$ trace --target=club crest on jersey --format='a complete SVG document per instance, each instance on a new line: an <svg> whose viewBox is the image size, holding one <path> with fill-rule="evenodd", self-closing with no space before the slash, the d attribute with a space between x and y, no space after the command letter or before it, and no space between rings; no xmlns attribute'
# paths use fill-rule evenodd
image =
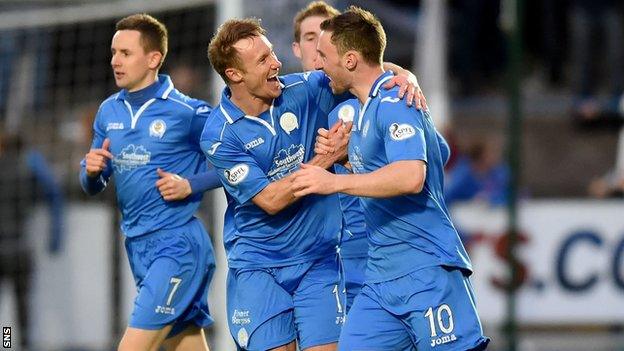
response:
<svg viewBox="0 0 624 351"><path fill-rule="evenodd" d="M348 105L344 105L339 109L338 114L339 118L344 122L352 122L354 118L355 112L355 110L353 106L346 104Z"/></svg>
<svg viewBox="0 0 624 351"><path fill-rule="evenodd" d="M224 171L224 174L229 183L233 185L239 184L241 182L246 178L249 172L249 166L241 163L236 165L230 169Z"/></svg>
<svg viewBox="0 0 624 351"><path fill-rule="evenodd" d="M280 118L279 123L281 127L286 133L290 135L291 132L299 127L297 117L294 113L290 112L285 112L287 113L282 114Z"/></svg>
<svg viewBox="0 0 624 351"><path fill-rule="evenodd" d="M415 128L408 124L404 124L392 123L389 129L391 138L397 141L408 139L416 134Z"/></svg>
<svg viewBox="0 0 624 351"><path fill-rule="evenodd" d="M162 138L166 130L166 124L163 120L159 119L155 120L150 124L149 131L150 136L155 137Z"/></svg>

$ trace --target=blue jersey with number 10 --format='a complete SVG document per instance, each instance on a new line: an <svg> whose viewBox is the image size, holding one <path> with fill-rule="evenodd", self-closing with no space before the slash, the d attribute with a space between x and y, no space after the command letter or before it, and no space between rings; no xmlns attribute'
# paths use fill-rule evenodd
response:
<svg viewBox="0 0 624 351"><path fill-rule="evenodd" d="M367 267L367 281L378 282L394 279L424 267L442 265L462 268L471 271L471 263L451 220L443 196L443 167L448 157L448 147L441 140L428 113L409 107L398 98L398 87L387 90L380 87L392 76L390 71L379 77L372 88L367 101L356 115L349 145L349 160L355 173L370 173L393 162L405 160L421 160L426 162L426 180L421 193L387 198L361 198L369 236L369 259Z"/></svg>

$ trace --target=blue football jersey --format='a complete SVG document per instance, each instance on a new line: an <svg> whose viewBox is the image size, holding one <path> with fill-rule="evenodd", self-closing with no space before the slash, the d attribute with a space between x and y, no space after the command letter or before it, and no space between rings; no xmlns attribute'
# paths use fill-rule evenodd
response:
<svg viewBox="0 0 624 351"><path fill-rule="evenodd" d="M349 195L341 193L338 194L343 215L343 231L340 246L340 253L343 258L352 258L367 257L368 253L368 243L366 233L366 228L364 216L359 197ZM336 107L328 116L328 123L330 127L340 119L344 122L352 122L356 113L359 109L359 103L357 99L349 99ZM333 171L337 174L346 174L351 172L341 165L335 163Z"/></svg>
<svg viewBox="0 0 624 351"><path fill-rule="evenodd" d="M314 195L305 197L274 215L269 215L250 200L270 183L283 178L297 170L302 162L307 162L314 156L313 147L317 131L320 127L327 128L327 115L340 99L332 94L327 77L320 70L281 77L282 93L273 103L269 109L258 116L246 116L230 99L229 88L224 89L219 107L215 109L205 126L201 139L201 146L209 160L214 166L230 198L225 218L224 241L227 250L230 267L265 267L295 264L324 256L335 251L341 228L341 216L337 195L325 196Z"/></svg>
<svg viewBox="0 0 624 351"><path fill-rule="evenodd" d="M449 215L443 196L443 167L448 158L448 148L442 138L437 132L429 114L409 107L398 98L398 87L387 90L380 87L392 76L390 71L380 76L373 86L365 104L357 111L349 145L349 159L354 173L370 173L395 161L408 160L421 160L426 162L426 180L421 193L387 198L361 198L369 237L369 259L367 269L367 280L374 282L390 280L427 266L444 265L462 268L471 271L471 263Z"/></svg>
<svg viewBox="0 0 624 351"><path fill-rule="evenodd" d="M169 77L165 75L159 75L156 87L150 87L156 93L138 108L133 108L128 100L128 91L124 89L110 97L102 103L98 111L93 125L94 133L92 148L101 148L105 138L110 139L110 151L114 158L97 179L91 179L86 176L84 159L81 164L81 183L87 193L96 193L105 187L111 175L115 177L118 205L122 215L122 232L130 238L161 229L177 227L186 223L192 218L200 203L202 194L198 193L180 201L168 202L163 199L155 184L158 179L157 168L176 174L186 178L206 170L206 162L199 145L199 140L203 126L212 109L203 101L194 99L184 95L175 89Z"/></svg>

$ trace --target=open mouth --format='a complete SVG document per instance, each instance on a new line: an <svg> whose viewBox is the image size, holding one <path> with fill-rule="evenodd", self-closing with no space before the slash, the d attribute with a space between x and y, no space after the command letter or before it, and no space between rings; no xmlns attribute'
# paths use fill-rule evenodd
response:
<svg viewBox="0 0 624 351"><path fill-rule="evenodd" d="M277 72L275 75L271 76L268 79L267 77L267 82L273 83L277 84L278 83L277 74Z"/></svg>

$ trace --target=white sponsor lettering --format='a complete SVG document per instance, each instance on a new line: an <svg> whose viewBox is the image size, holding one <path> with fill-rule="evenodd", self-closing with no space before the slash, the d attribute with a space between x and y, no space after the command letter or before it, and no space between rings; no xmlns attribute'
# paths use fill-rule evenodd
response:
<svg viewBox="0 0 624 351"><path fill-rule="evenodd" d="M249 150L256 147L261 145L264 143L264 139L261 137L258 138L253 140L245 144L245 149L248 150Z"/></svg>
<svg viewBox="0 0 624 351"><path fill-rule="evenodd" d="M273 164L271 170L267 174L270 180L274 181L282 178L296 170L303 161L305 153L305 149L301 143L297 145L291 145L287 150L281 149L273 160Z"/></svg>
<svg viewBox="0 0 624 351"><path fill-rule="evenodd" d="M241 182L245 179L249 172L249 166L245 164L238 164L228 170L225 170L224 173L229 183L233 185L239 184Z"/></svg>
<svg viewBox="0 0 624 351"><path fill-rule="evenodd" d="M123 122L109 122L107 126L106 131L113 130L119 130L124 129L124 125Z"/></svg>
<svg viewBox="0 0 624 351"><path fill-rule="evenodd" d="M123 149L122 149L120 153L115 156L112 161L114 167L116 171L121 173L125 171L129 171L137 167L145 165L149 163L151 158L151 152L147 151L144 146L140 145L136 146L134 144L130 144Z"/></svg>
<svg viewBox="0 0 624 351"><path fill-rule="evenodd" d="M175 307L161 306L160 305L156 307L155 312L161 314L165 314L174 315L175 313Z"/></svg>
<svg viewBox="0 0 624 351"><path fill-rule="evenodd" d="M433 347L440 345L441 345L452 342L457 340L457 337L453 334L449 335L444 335L438 338L432 339L431 338L431 342L430 346Z"/></svg>
<svg viewBox="0 0 624 351"><path fill-rule="evenodd" d="M397 141L408 139L416 134L415 128L408 124L404 124L392 123L389 129L391 138Z"/></svg>
<svg viewBox="0 0 624 351"><path fill-rule="evenodd" d="M235 309L233 314L231 318L232 324L241 325L251 324L250 312L247 310L237 310Z"/></svg>

